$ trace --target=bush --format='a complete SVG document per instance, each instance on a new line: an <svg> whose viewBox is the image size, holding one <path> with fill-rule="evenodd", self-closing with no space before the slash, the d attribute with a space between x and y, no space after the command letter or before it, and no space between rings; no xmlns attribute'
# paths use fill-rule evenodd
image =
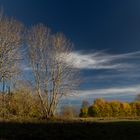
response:
<svg viewBox="0 0 140 140"><path fill-rule="evenodd" d="M88 107L83 107L80 111L80 112L79 116L82 117L88 117Z"/></svg>
<svg viewBox="0 0 140 140"><path fill-rule="evenodd" d="M28 117L33 118L39 118L41 114L41 110L42 110L39 102L37 97L34 95L33 95L30 93L22 91L18 91L12 94L10 94L4 93L6 94L0 94L0 118L8 118L17 117L30 118Z"/></svg>
<svg viewBox="0 0 140 140"><path fill-rule="evenodd" d="M61 109L61 113L60 116L64 118L72 118L77 116L77 112L75 108L71 106L65 106Z"/></svg>
<svg viewBox="0 0 140 140"><path fill-rule="evenodd" d="M111 116L112 110L111 109L111 105L110 107L109 103L102 99L97 99L95 100L93 105L89 107L88 111L88 115L94 117L107 117Z"/></svg>
<svg viewBox="0 0 140 140"><path fill-rule="evenodd" d="M101 116L107 117L111 117L112 115L112 106L111 108L110 103L106 102L104 106L103 113L102 111L103 115Z"/></svg>
<svg viewBox="0 0 140 140"><path fill-rule="evenodd" d="M125 117L131 116L131 107L129 103L123 102L125 103L121 103L120 106L120 116L127 116Z"/></svg>
<svg viewBox="0 0 140 140"><path fill-rule="evenodd" d="M139 101L131 103L131 108L133 108L133 112L136 116L140 116L140 102Z"/></svg>
<svg viewBox="0 0 140 140"><path fill-rule="evenodd" d="M88 116L95 117L100 117L100 109L98 105L95 104L91 106L88 108Z"/></svg>
<svg viewBox="0 0 140 140"><path fill-rule="evenodd" d="M116 117L120 116L120 107L121 103L117 101L114 101L110 102L110 104L112 111L111 115L112 114L111 116L114 117Z"/></svg>
<svg viewBox="0 0 140 140"><path fill-rule="evenodd" d="M140 103L139 101L130 103L124 102L114 101L108 102L102 99L96 99L92 105L88 107L84 108L82 108L80 113L80 117L88 117L86 116L94 117L127 117L134 116L132 117L140 116ZM88 109L88 113L87 111Z"/></svg>
<svg viewBox="0 0 140 140"><path fill-rule="evenodd" d="M136 117L137 115L137 111L136 102L132 102L131 104L130 102L131 110L131 116L132 116Z"/></svg>

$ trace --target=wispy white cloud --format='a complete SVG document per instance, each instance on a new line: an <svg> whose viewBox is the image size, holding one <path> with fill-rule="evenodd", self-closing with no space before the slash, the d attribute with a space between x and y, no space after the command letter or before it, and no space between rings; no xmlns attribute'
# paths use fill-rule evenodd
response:
<svg viewBox="0 0 140 140"><path fill-rule="evenodd" d="M65 62L72 65L73 67L81 69L126 69L134 67L135 65L131 63L130 65L129 61L131 59L140 59L140 51L128 53L120 54L111 54L103 52L104 51L89 53L83 53L79 51L77 52L72 52L70 56L62 60Z"/></svg>
<svg viewBox="0 0 140 140"><path fill-rule="evenodd" d="M127 95L125 96L132 95L136 95L140 93L140 85L130 85L132 86L117 87L106 88L100 89L83 90L81 90L75 91L75 95L74 93L75 97L73 98L79 97L77 98L84 97L82 98L86 97L90 97L92 96L94 97L95 95L102 96L109 96L120 95L124 95L122 96Z"/></svg>

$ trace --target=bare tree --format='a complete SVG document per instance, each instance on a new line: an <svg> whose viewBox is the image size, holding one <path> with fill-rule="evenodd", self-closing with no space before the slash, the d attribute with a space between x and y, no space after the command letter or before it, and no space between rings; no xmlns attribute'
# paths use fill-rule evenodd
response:
<svg viewBox="0 0 140 140"><path fill-rule="evenodd" d="M18 73L18 65L20 57L19 50L22 40L22 35L21 37L22 29L22 24L15 20L11 18L9 18L3 15L2 11L0 14L0 82L4 83L3 84L3 92L5 87L5 82L9 80Z"/></svg>
<svg viewBox="0 0 140 140"><path fill-rule="evenodd" d="M83 100L82 104L82 108L88 108L90 105L88 101L87 100Z"/></svg>
<svg viewBox="0 0 140 140"><path fill-rule="evenodd" d="M65 60L68 56L69 58L71 54L72 43L68 40L66 39L64 35L60 34L53 35L50 33L50 29L41 24L40 24L31 28L31 29L28 33L27 41L28 49L28 53L31 64L32 69L35 80L35 84L37 93L40 99L44 113L47 118L54 116L58 104L61 98L69 93L78 85L78 79L77 81L78 74L77 70L72 68L70 64L65 63L64 58Z"/></svg>
<svg viewBox="0 0 140 140"><path fill-rule="evenodd" d="M137 94L134 100L136 101L140 101L140 94Z"/></svg>
<svg viewBox="0 0 140 140"><path fill-rule="evenodd" d="M0 85L2 85L2 93L6 92L5 91L6 82L8 82L17 74L19 70L18 69L18 63L20 59L19 50L20 44L21 46L22 39L21 35L22 29L22 24L15 20L11 18L4 16L2 11L0 11ZM5 96L7 95L2 94L3 99L2 101L3 109L5 106ZM3 112L3 119L5 115L5 112ZM10 88L9 89L10 91Z"/></svg>

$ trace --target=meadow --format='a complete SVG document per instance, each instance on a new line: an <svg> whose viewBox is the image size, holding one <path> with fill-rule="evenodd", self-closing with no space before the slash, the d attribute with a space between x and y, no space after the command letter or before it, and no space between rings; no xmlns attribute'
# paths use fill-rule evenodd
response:
<svg viewBox="0 0 140 140"><path fill-rule="evenodd" d="M88 118L90 119L82 119L66 120L62 120L38 121L9 121L1 122L0 125L0 139L7 140L11 140L11 139L15 140L29 139L60 140L62 139L89 140L130 140L128 139L135 140L139 140L140 138L140 119L116 119L110 118L112 119L98 118L92 119Z"/></svg>

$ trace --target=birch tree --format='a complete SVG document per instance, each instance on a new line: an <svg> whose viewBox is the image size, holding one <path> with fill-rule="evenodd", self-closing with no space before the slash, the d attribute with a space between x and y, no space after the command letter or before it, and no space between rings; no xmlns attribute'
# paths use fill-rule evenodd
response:
<svg viewBox="0 0 140 140"><path fill-rule="evenodd" d="M71 91L77 87L78 83L77 76L78 76L78 72L77 70L72 68L70 64L65 63L64 58L65 60L68 56L69 58L71 54L72 43L63 35L58 33L56 35L52 35L49 28L48 28L41 24L35 26L34 25L28 33L27 40L28 50L28 54L31 66L35 81L36 90L41 102L43 111L46 118L53 117L55 114L56 109L58 104L62 97L68 95Z"/></svg>

